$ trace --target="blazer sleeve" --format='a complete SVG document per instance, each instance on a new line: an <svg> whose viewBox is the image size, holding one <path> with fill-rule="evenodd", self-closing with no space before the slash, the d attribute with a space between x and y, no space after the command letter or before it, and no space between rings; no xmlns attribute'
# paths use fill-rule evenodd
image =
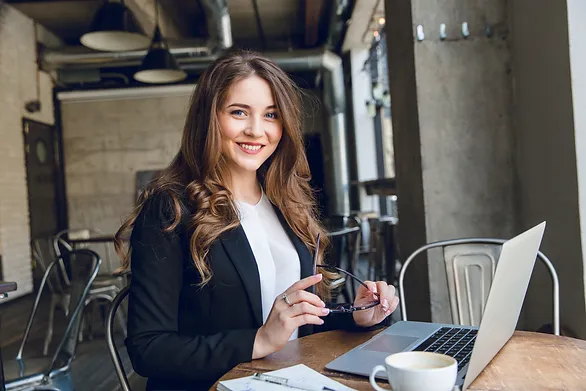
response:
<svg viewBox="0 0 586 391"><path fill-rule="evenodd" d="M125 342L134 370L143 377L168 378L184 381L196 381L215 380L241 362L251 361L254 341L258 329L244 329L221 332L211 335L186 336L178 333L178 310L183 277L184 257L191 259L184 249L179 232L163 232L171 220L172 212L170 197L163 195L156 195L146 202L135 223L131 237L131 267L132 271L128 307L128 336Z"/></svg>

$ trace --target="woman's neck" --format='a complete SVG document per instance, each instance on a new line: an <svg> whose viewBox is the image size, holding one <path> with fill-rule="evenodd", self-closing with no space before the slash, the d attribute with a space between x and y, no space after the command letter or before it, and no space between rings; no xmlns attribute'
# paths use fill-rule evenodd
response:
<svg viewBox="0 0 586 391"><path fill-rule="evenodd" d="M231 175L231 184L230 188L235 200L247 203L253 205L257 204L261 198L262 194L262 190L256 176L256 172L247 172L245 173L239 173L236 175Z"/></svg>

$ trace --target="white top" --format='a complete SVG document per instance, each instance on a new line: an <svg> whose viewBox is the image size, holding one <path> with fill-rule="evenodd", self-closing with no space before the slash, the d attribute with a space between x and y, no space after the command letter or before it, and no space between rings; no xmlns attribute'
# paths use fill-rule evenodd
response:
<svg viewBox="0 0 586 391"><path fill-rule="evenodd" d="M298 254L294 246L282 225L271 203L263 192L260 201L255 205L239 201L235 202L240 214L240 221L248 240L257 263L260 280L263 318L263 324L265 323L271 310L274 300L294 283L300 280L300 262ZM299 331L295 330L290 339L296 339Z"/></svg>

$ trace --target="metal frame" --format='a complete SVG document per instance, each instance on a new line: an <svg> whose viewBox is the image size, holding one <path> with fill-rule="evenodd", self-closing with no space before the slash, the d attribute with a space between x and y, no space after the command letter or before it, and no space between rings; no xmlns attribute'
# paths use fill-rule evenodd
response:
<svg viewBox="0 0 586 391"><path fill-rule="evenodd" d="M52 239L41 239L33 240L32 249L32 255L40 268L42 268L44 274L52 261L58 261L58 273L55 273L54 278L48 277L46 282L51 294L51 299L49 305L49 312L48 325L45 336L43 347L43 354L45 357L48 353L49 345L52 339L53 331L54 315L57 307L61 308L67 317L69 314L69 307L70 295L67 290L68 286L63 286L70 283L68 278L67 282L63 280L63 274L64 266L61 258L56 258L54 252L54 244ZM43 248L46 246L41 246L41 242L46 242L48 248ZM52 254L45 253L44 249L49 251Z"/></svg>
<svg viewBox="0 0 586 391"><path fill-rule="evenodd" d="M106 328L106 340L110 356L112 360L122 391L131 391L127 376L123 366L123 364L114 341L114 321L116 316L116 312L118 308L127 295L129 290L129 286L126 286L119 292L111 303L111 305L107 315Z"/></svg>
<svg viewBox="0 0 586 391"><path fill-rule="evenodd" d="M401 268L399 279L399 288L401 312L402 320L407 320L407 312L404 288L404 276L409 265L418 255L433 248L444 247L455 245L472 244L489 244L502 246L507 240L491 238L469 238L465 239L457 239L433 242L421 247L410 255ZM559 282L557 274L551 261L539 250L536 257L547 267L551 277L553 286L552 298L553 296L553 308L552 310L554 334L560 336L559 297Z"/></svg>
<svg viewBox="0 0 586 391"><path fill-rule="evenodd" d="M57 359L65 346L75 325L76 321L84 307L85 299L89 293L91 284L97 275L102 261L99 255L93 251L88 249L81 249L77 250L73 250L66 255L86 254L92 257L93 263L91 272L80 296L73 312L70 316L65 332L57 348L54 353L49 366L46 371L37 375L33 375L20 379L13 379L7 385L8 388L33 383L40 381L46 384L49 383L51 378L59 374L68 372L70 368L70 364L73 359L73 352L66 352L67 356L66 365L60 368L56 368ZM42 279L21 343L16 358L22 367L23 365L23 351L33 323L45 285L52 270L60 261L63 261L63 255L55 260L47 267Z"/></svg>
<svg viewBox="0 0 586 391"><path fill-rule="evenodd" d="M88 297L85 302L85 307L97 299L103 299L111 302L120 291L119 282L121 286L124 283L120 276L114 276L110 274L103 274L99 273L97 280L92 285ZM86 231L90 238L94 234L101 234L102 232L96 229L86 228L81 229L69 229L63 230L56 234L53 240L54 251L57 256L61 255L60 245L64 247L67 251L72 251L75 247L65 239L72 233ZM65 266L61 261L60 266L62 277L68 287L69 281ZM83 334L85 326L85 318L82 318L81 325L79 331L79 342L83 342ZM106 257L106 262L109 270L113 269L110 260L109 249L105 245ZM125 319L123 314L119 312L119 318L122 325L125 325ZM46 345L50 342L51 337L48 333ZM90 327L90 339L91 337L91 324Z"/></svg>

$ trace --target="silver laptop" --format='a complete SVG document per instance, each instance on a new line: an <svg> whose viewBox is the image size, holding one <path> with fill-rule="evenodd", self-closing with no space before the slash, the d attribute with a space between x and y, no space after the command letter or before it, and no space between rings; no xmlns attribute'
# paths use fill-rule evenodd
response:
<svg viewBox="0 0 586 391"><path fill-rule="evenodd" d="M481 322L479 327L458 326L446 324L401 321L394 324L368 341L344 354L326 365L327 369L360 375L369 376L374 366L383 363L385 357L392 353L407 351L433 351L453 356L458 362L458 376L456 384L465 390L512 336L516 326L545 228L544 222L508 241L503 245ZM386 378L384 371L379 377Z"/></svg>

